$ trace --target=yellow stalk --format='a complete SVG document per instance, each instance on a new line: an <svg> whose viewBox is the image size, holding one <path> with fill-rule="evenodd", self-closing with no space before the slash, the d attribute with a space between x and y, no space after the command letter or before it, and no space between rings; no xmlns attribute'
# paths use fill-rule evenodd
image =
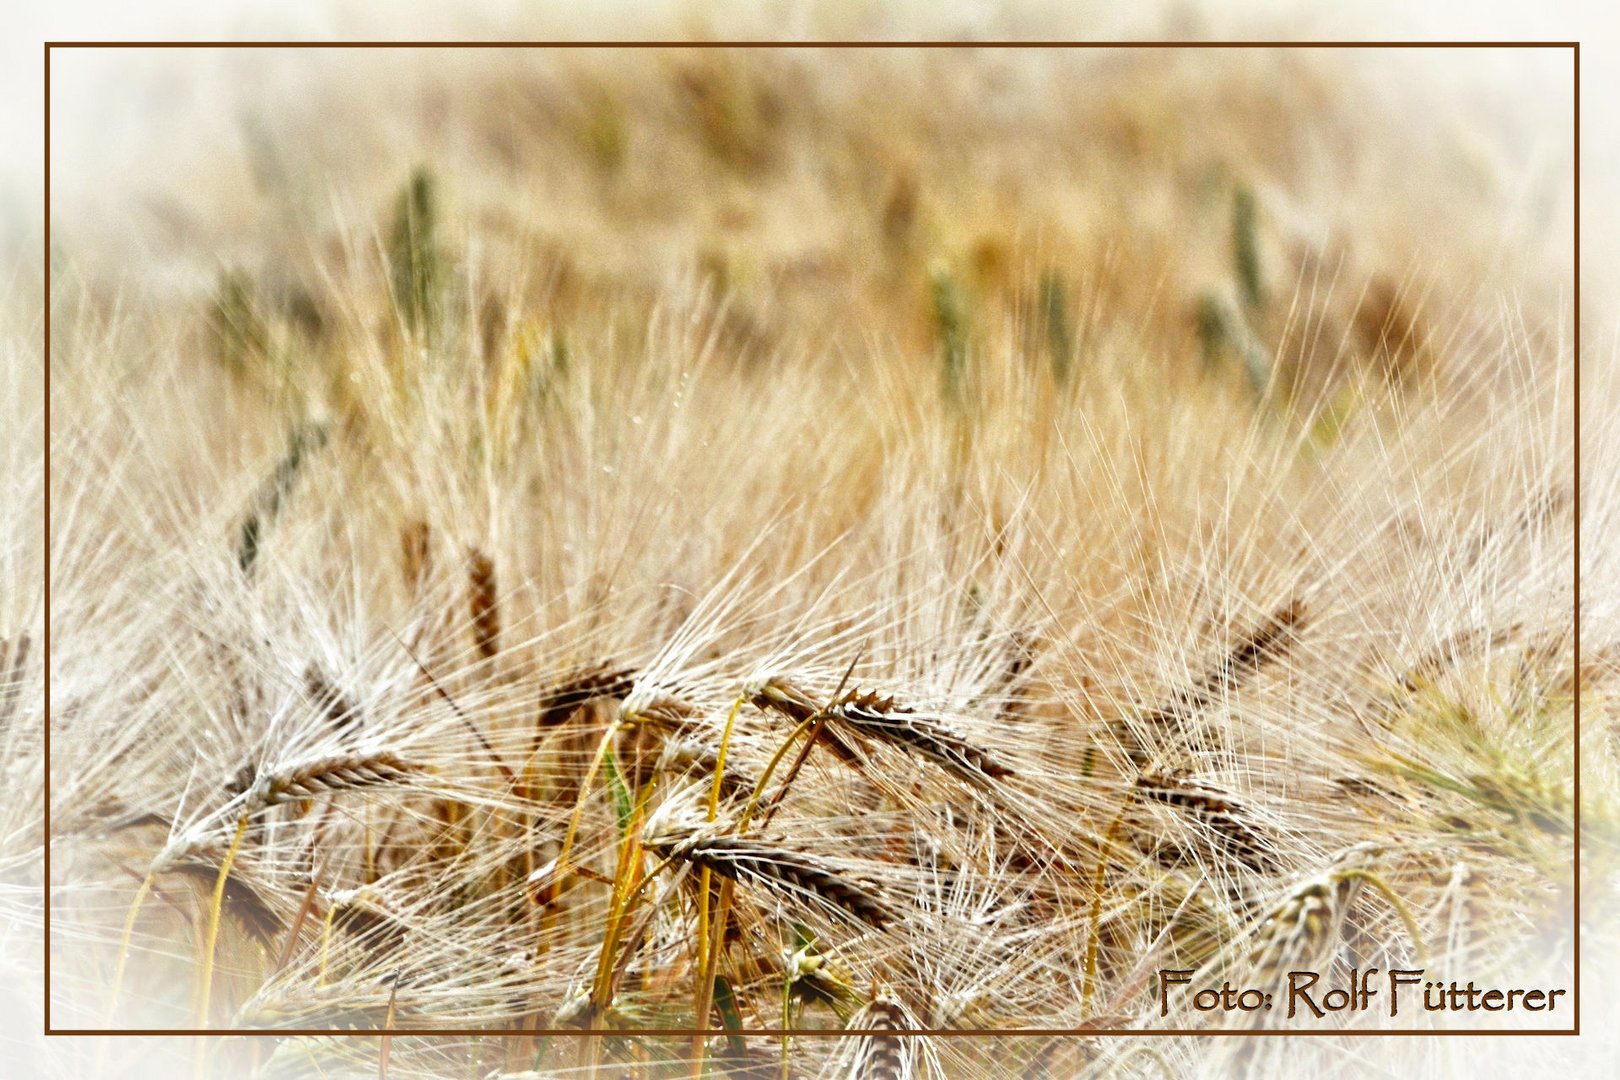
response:
<svg viewBox="0 0 1620 1080"><path fill-rule="evenodd" d="M603 1011L612 999L614 961L623 926L634 895L641 883L638 873L641 855L640 834L639 830L642 808L639 804L621 843L618 871L615 876L610 902L610 909L592 992L593 1007Z"/></svg>
<svg viewBox="0 0 1620 1080"><path fill-rule="evenodd" d="M1359 878L1369 884L1388 900L1396 912L1412 940L1417 954L1418 966L1425 969L1429 964L1427 948L1419 928L1407 905L1382 878L1364 869L1355 869L1340 875L1341 879Z"/></svg>
<svg viewBox="0 0 1620 1080"><path fill-rule="evenodd" d="M762 793L770 779L790 748L803 733L819 720L821 714L817 713L800 722L790 733L768 763L753 793L744 808L739 824L739 830L746 826L758 804Z"/></svg>
<svg viewBox="0 0 1620 1080"><path fill-rule="evenodd" d="M109 1027L113 1024L117 1001L125 971L134 928L139 910L153 885L154 876L149 873L142 882L132 903L126 918L108 1002L106 1022Z"/></svg>
<svg viewBox="0 0 1620 1080"><path fill-rule="evenodd" d="M695 989L695 1008L694 1029L700 1031L707 1027L720 934L711 948L710 941L709 898L712 882L711 870L704 867L699 870L697 985ZM746 699L739 695L728 715L717 754L716 764L707 807L707 822L716 821L726 759L736 719ZM692 1077L701 1077L706 1063L707 1037L697 1033L693 1038ZM719 913L721 927L724 920L724 905L722 901Z"/></svg>
<svg viewBox="0 0 1620 1080"><path fill-rule="evenodd" d="M568 873L570 857L591 788L604 760L619 726L616 720L609 723L589 768L581 783L580 791L557 860L556 889L560 894L562 883Z"/></svg>
<svg viewBox="0 0 1620 1080"><path fill-rule="evenodd" d="M201 970L197 1026L202 1029L208 1027L208 1022L214 959L227 879L245 834L250 815L244 813L240 819L231 845L222 863L215 885L209 916Z"/></svg>

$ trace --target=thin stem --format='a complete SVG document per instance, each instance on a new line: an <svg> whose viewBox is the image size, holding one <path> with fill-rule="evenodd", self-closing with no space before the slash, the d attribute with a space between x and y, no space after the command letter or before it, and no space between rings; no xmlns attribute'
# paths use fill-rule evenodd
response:
<svg viewBox="0 0 1620 1080"><path fill-rule="evenodd" d="M709 903L713 875L707 866L700 868L699 879L698 940L699 950L697 958L698 984L695 988L694 1001L695 1012L694 1026L699 1032L707 1027L713 989L713 973L716 967L718 944L710 948ZM713 823L717 817L725 763L736 719L746 699L739 695L730 711L722 734L707 806L707 821ZM706 1063L707 1038L700 1034L694 1034L692 1050L692 1077L701 1077ZM718 918L723 926L724 916L723 898ZM722 898L726 895L722 885Z"/></svg>
<svg viewBox="0 0 1620 1080"><path fill-rule="evenodd" d="M233 840L221 865L214 889L207 927L200 981L199 1003L197 1013L197 1026L202 1029L208 1027L208 1022L214 959L227 879L244 837L250 818L250 814L243 814L239 820Z"/></svg>
<svg viewBox="0 0 1620 1080"><path fill-rule="evenodd" d="M789 749L802 733L818 720L819 714L814 714L798 724L790 733L769 761L742 813L739 823L739 831L746 826L758 804L762 792Z"/></svg>
<svg viewBox="0 0 1620 1080"><path fill-rule="evenodd" d="M1397 913L1413 942L1417 954L1418 966L1425 969L1428 965L1428 953L1422 934L1409 908L1405 903L1381 877L1365 869L1353 869L1342 874L1341 879L1359 879L1368 883L1385 897Z"/></svg>
<svg viewBox="0 0 1620 1080"><path fill-rule="evenodd" d="M794 979L794 972L791 965L784 976L782 999L782 1021L783 1033L781 1037L779 1080L791 1080L790 1058L791 1036L787 1033L792 1027L792 990Z"/></svg>
<svg viewBox="0 0 1620 1080"><path fill-rule="evenodd" d="M290 929L282 950L275 965L274 972L280 972L290 960L297 943L298 936L313 906L319 884L319 874L314 872L298 912Z"/></svg>
<svg viewBox="0 0 1620 1080"><path fill-rule="evenodd" d="M612 743L619 726L618 721L609 722L589 768L581 783L575 806L561 848L556 864L557 868L554 891L560 894L562 885L569 872L569 861L591 787Z"/></svg>
<svg viewBox="0 0 1620 1080"><path fill-rule="evenodd" d="M125 972L128 955L131 946L133 932L139 910L153 886L154 875L149 873L142 882L128 912L125 922L107 1006L106 1025L112 1027L121 986Z"/></svg>
<svg viewBox="0 0 1620 1080"><path fill-rule="evenodd" d="M1093 900L1089 923L1089 934L1086 951L1084 980L1081 998L1081 1019L1090 1018L1092 1001L1095 997L1099 954L1099 930L1109 856L1114 846L1116 837L1131 803L1127 802L1117 814L1103 838L1093 885Z"/></svg>

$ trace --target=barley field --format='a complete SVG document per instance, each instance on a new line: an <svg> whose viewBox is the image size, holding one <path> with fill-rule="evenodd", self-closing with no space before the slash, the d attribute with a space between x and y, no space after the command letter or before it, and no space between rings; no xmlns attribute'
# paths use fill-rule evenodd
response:
<svg viewBox="0 0 1620 1080"><path fill-rule="evenodd" d="M980 1077L1581 1075L1614 1046L1579 1040L1212 1036L1207 1031L1566 1028L1574 1021L1577 896L1589 1026L1607 1016L1599 956L1614 952L1620 632L1612 333L1586 308L1577 356L1569 78L1564 58L1386 50L669 48L62 53L52 68L82 121L53 132L49 361L39 361L38 269L8 287L0 523L0 856L9 1024L33 1028L44 991L32 974L48 903L49 1022L58 1029L257 1029L277 1035L18 1041L20 1075L114 1077ZM1391 1019L1392 969L1444 983L1563 992L1548 1011L1429 1010L1413 988ZM1376 968L1370 1007L1282 1016L1296 971L1351 989ZM1224 985L1274 995L1275 1008L1198 1009L1194 992ZM1574 638L1577 512L1581 519L1581 651Z"/></svg>

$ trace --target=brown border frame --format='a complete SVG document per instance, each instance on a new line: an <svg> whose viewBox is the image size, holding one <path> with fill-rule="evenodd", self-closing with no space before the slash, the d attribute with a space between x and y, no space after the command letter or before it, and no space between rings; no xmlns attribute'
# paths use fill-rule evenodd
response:
<svg viewBox="0 0 1620 1080"><path fill-rule="evenodd" d="M1287 1036L1310 1037L1377 1036L1579 1036L1581 1032L1580 882L1581 862L1581 697L1578 687L1573 700L1574 839L1572 868L1574 960L1571 993L1574 1018L1571 1028L1385 1029L1189 1028L1036 1028L867 1030L646 1028L638 1029L375 1028L371 1029L274 1028L134 1029L60 1029L50 1025L51 881L50 870L50 366L51 320L50 55L52 49L413 48L529 49L534 48L760 48L904 48L1221 49L1242 48L1303 49L1308 48L1569 49L1573 60L1573 335L1574 669L1580 671L1580 488L1581 252L1580 41L1453 41L1371 40L1345 42L1281 40L1190 41L932 40L863 41L661 40L529 41L469 40L288 41L67 40L44 42L44 418L45 422L44 555L44 859L43 1012L45 1036L242 1036L284 1038L302 1036L445 1036L518 1038L540 1036L690 1037L695 1036L790 1037L842 1037L874 1034L945 1036Z"/></svg>

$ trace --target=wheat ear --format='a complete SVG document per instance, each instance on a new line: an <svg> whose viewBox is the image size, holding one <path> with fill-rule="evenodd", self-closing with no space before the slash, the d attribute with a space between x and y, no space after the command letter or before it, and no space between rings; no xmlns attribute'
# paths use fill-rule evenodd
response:
<svg viewBox="0 0 1620 1080"><path fill-rule="evenodd" d="M421 773L421 767L403 760L388 751L369 754L355 754L322 758L294 765L260 777L253 789L253 801L263 807L322 795L404 782Z"/></svg>
<svg viewBox="0 0 1620 1080"><path fill-rule="evenodd" d="M979 785L1014 775L1013 770L987 751L963 738L941 721L923 716L906 707L897 705L893 698L867 693L853 695L829 708L828 713L854 731L925 757L970 784Z"/></svg>
<svg viewBox="0 0 1620 1080"><path fill-rule="evenodd" d="M795 902L809 901L839 909L877 928L885 926L895 918L895 911L871 883L855 881L817 856L758 840L720 835L707 835L702 831L683 832L667 827L646 837L646 846L662 856L707 870L740 884L756 884Z"/></svg>
<svg viewBox="0 0 1620 1080"><path fill-rule="evenodd" d="M470 549L468 556L468 600L475 647L480 657L486 660L492 659L498 653L501 624L496 577L493 561L488 555L477 549Z"/></svg>

